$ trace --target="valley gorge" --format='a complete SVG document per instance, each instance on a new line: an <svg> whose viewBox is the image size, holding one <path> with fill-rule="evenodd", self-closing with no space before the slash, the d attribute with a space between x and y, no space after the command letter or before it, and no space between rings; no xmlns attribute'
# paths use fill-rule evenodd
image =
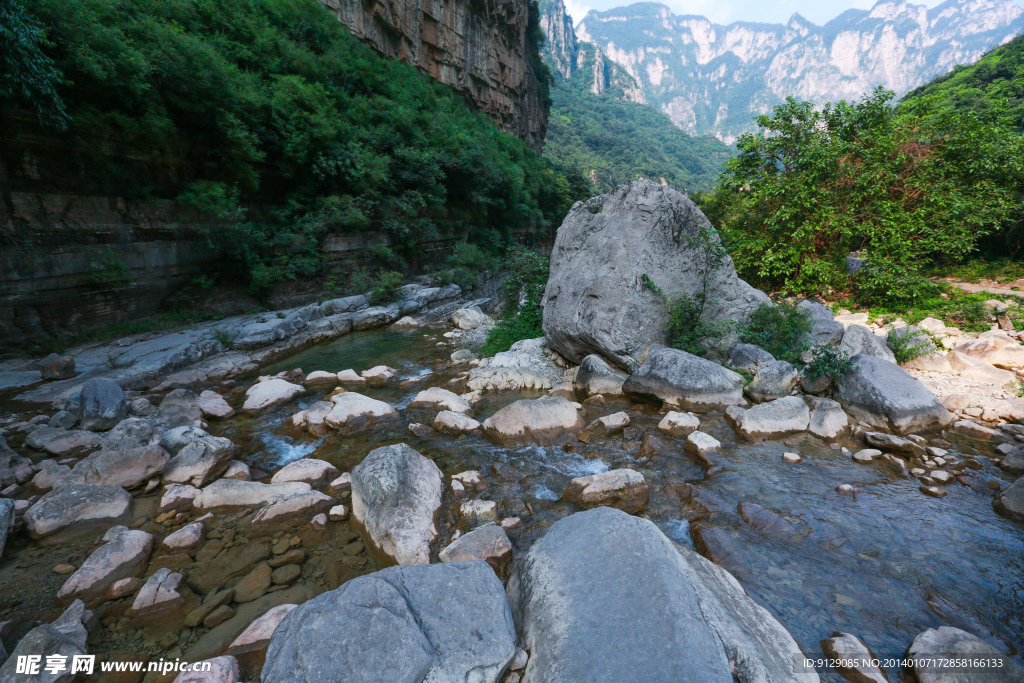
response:
<svg viewBox="0 0 1024 683"><path fill-rule="evenodd" d="M613 62L635 79L646 101L667 114L678 127L692 135L713 135L730 145L742 134L756 129L753 117L766 113L789 96L822 104L839 100L856 101L877 86L886 87L901 95L960 64L971 64L987 51L1024 31L1024 10L1007 0L948 0L933 8L906 2L879 1L871 10L850 9L820 27L795 14L785 25L738 22L723 27L698 16L680 16L659 3L639 3L606 11L591 11L577 26L572 41L559 37L545 48L559 54L548 58L549 63L566 64L577 43L593 43Z"/></svg>

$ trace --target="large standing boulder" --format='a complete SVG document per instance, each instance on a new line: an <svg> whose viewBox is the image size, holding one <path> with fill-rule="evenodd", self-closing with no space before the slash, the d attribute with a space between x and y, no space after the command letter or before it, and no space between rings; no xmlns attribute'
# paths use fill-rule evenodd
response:
<svg viewBox="0 0 1024 683"><path fill-rule="evenodd" d="M507 446L518 446L530 444L547 445L553 444L566 435L579 432L585 424L577 404L560 397L547 396L532 400L522 399L502 408L483 422L484 434L496 443Z"/></svg>
<svg viewBox="0 0 1024 683"><path fill-rule="evenodd" d="M260 680L264 683L317 683L343 680L347 683L420 683L426 681L463 681L475 683L498 683L515 654L514 626L501 582L485 562L478 560L458 563L393 567L348 581L339 588L309 600L290 612L272 634Z"/></svg>
<svg viewBox="0 0 1024 683"><path fill-rule="evenodd" d="M576 364L589 354L597 353L629 372L639 367L644 354L653 344L664 343L669 299L703 289L705 277L710 278L711 306L706 313L710 319L741 321L769 297L739 279L728 256L709 268L709 256L719 248L719 240L709 221L683 193L650 180L640 180L574 205L558 230L550 262L550 273L543 301L543 328L548 345ZM663 290L656 292L648 283Z"/></svg>
<svg viewBox="0 0 1024 683"><path fill-rule="evenodd" d="M87 601L102 597L113 583L121 579L140 576L150 555L154 540L152 534L139 530L129 530L123 527L116 527L109 530L104 537L105 543L94 551L78 569L68 579L58 592L57 597L59 601L70 601L76 599Z"/></svg>
<svg viewBox="0 0 1024 683"><path fill-rule="evenodd" d="M72 399L72 403L77 409L77 414L82 429L92 431L106 431L112 429L122 420L128 417L128 408L124 391L117 383L109 379L100 378L90 380L84 383L76 399Z"/></svg>
<svg viewBox="0 0 1024 683"><path fill-rule="evenodd" d="M835 397L854 418L878 428L905 434L924 429L949 425L955 418L925 386L896 364L872 355L857 355L852 358L852 368L838 380Z"/></svg>
<svg viewBox="0 0 1024 683"><path fill-rule="evenodd" d="M586 681L590 683L647 683L651 681L692 681L730 683L736 680L770 682L819 680L815 673L794 673L794 656L801 654L798 644L770 613L751 600L730 573L667 538L653 523L604 506L556 521L515 567L507 588L521 643L531 654L522 680L531 683ZM643 588L638 590L637 577L643 577Z"/></svg>
<svg viewBox="0 0 1024 683"><path fill-rule="evenodd" d="M642 399L657 401L688 410L696 410L743 404L744 400L742 395L744 380L741 375L707 360L680 350L657 346L650 351L641 367L631 374L622 387L624 394Z"/></svg>
<svg viewBox="0 0 1024 683"><path fill-rule="evenodd" d="M24 683L28 681L35 683L70 683L74 678L68 667L55 672L48 672L45 667L49 656L63 656L68 664L74 657L86 654L88 633L84 624L88 617L82 601L74 601L60 617L50 624L44 624L29 631L18 643L13 651L0 668L0 683ZM28 656L36 656L41 658L38 675L30 676L17 672L18 662Z"/></svg>
<svg viewBox="0 0 1024 683"><path fill-rule="evenodd" d="M622 395L622 386L628 375L618 369L610 366L600 355L592 354L584 358L579 367L574 382L574 391L581 400L597 394L606 395Z"/></svg>
<svg viewBox="0 0 1024 683"><path fill-rule="evenodd" d="M351 472L352 515L364 529L374 548L384 555L384 560L400 564L429 564L430 544L437 538L442 492L442 475L438 466L405 443L373 449Z"/></svg>
<svg viewBox="0 0 1024 683"><path fill-rule="evenodd" d="M39 499L25 512L24 521L30 536L35 539L44 539L57 535L76 535L126 522L131 518L132 498L124 489L116 486L69 483L60 483L57 487Z"/></svg>

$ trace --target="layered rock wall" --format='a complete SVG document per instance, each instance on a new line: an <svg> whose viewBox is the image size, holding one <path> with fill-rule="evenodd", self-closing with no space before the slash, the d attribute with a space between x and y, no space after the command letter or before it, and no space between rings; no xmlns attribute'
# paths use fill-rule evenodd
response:
<svg viewBox="0 0 1024 683"><path fill-rule="evenodd" d="M529 16L527 0L451 0L321 0L358 37L383 55L409 63L439 82L452 86L505 131L518 137L539 153L546 133L547 114L540 102L537 82L529 62L527 35Z"/></svg>

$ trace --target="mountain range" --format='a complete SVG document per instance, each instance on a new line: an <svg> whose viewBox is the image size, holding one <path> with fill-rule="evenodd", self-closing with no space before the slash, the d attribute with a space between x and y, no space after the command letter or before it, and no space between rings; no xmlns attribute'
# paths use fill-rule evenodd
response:
<svg viewBox="0 0 1024 683"><path fill-rule="evenodd" d="M880 84L902 95L961 64L973 63L987 51L1024 31L1024 10L1009 0L948 0L933 8L904 1L882 0L869 10L849 9L821 27L795 13L786 24L736 22L723 27L697 15L678 16L663 4L645 2L605 11L591 11L574 28L560 0L545 0L541 4L541 23L546 35L545 60L561 78L570 79L584 60L578 60L581 43L597 46L597 62L605 61L600 74L595 71L592 92L596 93L609 77L627 87L620 88L632 102L646 102L664 112L677 127L692 135L712 135L729 145L743 133L755 130L754 116L767 113L789 95L820 104L841 99L856 100ZM587 67L593 68L594 59L586 59Z"/></svg>

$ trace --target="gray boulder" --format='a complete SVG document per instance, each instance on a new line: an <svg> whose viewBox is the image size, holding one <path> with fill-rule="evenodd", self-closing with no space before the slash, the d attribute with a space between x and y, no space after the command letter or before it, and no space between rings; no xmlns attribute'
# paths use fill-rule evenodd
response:
<svg viewBox="0 0 1024 683"><path fill-rule="evenodd" d="M25 512L24 521L29 534L33 539L62 538L92 532L99 528L107 528L127 521L131 518L132 498L124 489L117 486L62 483L40 498Z"/></svg>
<svg viewBox="0 0 1024 683"><path fill-rule="evenodd" d="M156 430L155 425L148 420L137 417L131 417L122 421L109 431L103 444L104 450L116 450L131 449L149 445L153 441Z"/></svg>
<svg viewBox="0 0 1024 683"><path fill-rule="evenodd" d="M498 683L515 654L514 626L501 582L486 562L476 560L458 563L392 567L348 581L338 589L318 596L291 611L276 629L271 639L261 677L262 683L316 683L344 680L348 683L419 683L427 681L448 682Z"/></svg>
<svg viewBox="0 0 1024 683"><path fill-rule="evenodd" d="M76 362L74 357L66 355L62 356L55 353L51 353L39 361L39 366L42 378L46 380L57 380L70 378L76 376Z"/></svg>
<svg viewBox="0 0 1024 683"><path fill-rule="evenodd" d="M561 397L546 396L536 399L520 399L500 409L484 421L482 426L485 435L494 442L506 446L520 446L530 444L551 445L568 435L578 433L585 425L577 404Z"/></svg>
<svg viewBox="0 0 1024 683"><path fill-rule="evenodd" d="M5 546L7 536L14 524L15 520L15 509L14 500L7 498L0 498L0 556Z"/></svg>
<svg viewBox="0 0 1024 683"><path fill-rule="evenodd" d="M427 564L430 560L430 544L437 538L442 492L442 474L437 465L406 444L401 443L375 449L351 471L352 515L364 529L373 549L384 555L386 560L400 564Z"/></svg>
<svg viewBox="0 0 1024 683"><path fill-rule="evenodd" d="M163 478L166 483L188 484L200 488L211 482L225 471L238 452L238 448L229 440L223 437L205 436L197 439L181 448L175 456L168 461L163 471Z"/></svg>
<svg viewBox="0 0 1024 683"><path fill-rule="evenodd" d="M750 384L745 387L744 392L753 402L764 402L792 395L799 378L799 373L793 365L785 361L774 361L761 366Z"/></svg>
<svg viewBox="0 0 1024 683"><path fill-rule="evenodd" d="M908 651L910 658L918 661L911 667L917 683L969 683L975 681L990 683L1019 683L1024 680L1024 669L1010 657L976 636L954 627L942 626L922 632L915 638ZM939 659L989 659L1002 659L1002 666L985 668L983 672L970 667L962 668L951 667Z"/></svg>
<svg viewBox="0 0 1024 683"><path fill-rule="evenodd" d="M712 362L682 351L661 346L657 346L651 350L642 366L629 376L623 386L623 394L643 399L657 401L690 410L742 404L744 400L742 394L744 380L742 376Z"/></svg>
<svg viewBox="0 0 1024 683"><path fill-rule="evenodd" d="M850 325L845 331L839 350L844 351L850 356L861 355L870 355L895 363L895 356L883 338L876 335L868 328L862 325Z"/></svg>
<svg viewBox="0 0 1024 683"><path fill-rule="evenodd" d="M65 430L72 430L78 422L78 416L65 410L60 410L51 416L46 425L50 427Z"/></svg>
<svg viewBox="0 0 1024 683"><path fill-rule="evenodd" d="M878 428L904 434L925 429L943 427L953 422L954 417L928 389L896 364L871 355L857 355L852 358L853 368L838 380L835 397L854 418Z"/></svg>
<svg viewBox="0 0 1024 683"><path fill-rule="evenodd" d="M175 456L183 447L203 437L210 436L207 432L201 428L189 426L181 426L170 429L162 434L160 438L160 444L171 456Z"/></svg>
<svg viewBox="0 0 1024 683"><path fill-rule="evenodd" d="M802 300L797 304L797 308L807 313L812 322L812 328L810 334L813 344L820 346L834 346L840 343L844 336L845 329L842 323L835 321L831 309L817 302L806 300Z"/></svg>
<svg viewBox="0 0 1024 683"><path fill-rule="evenodd" d="M727 363L729 367L745 370L752 373L756 373L761 366L776 361L775 357L770 353L762 348L752 344L742 343L736 343L729 348L727 356Z"/></svg>
<svg viewBox="0 0 1024 683"><path fill-rule="evenodd" d="M0 433L0 482L4 488L16 483L22 483L31 479L34 474L31 461L17 453L9 447L4 436Z"/></svg>
<svg viewBox="0 0 1024 683"><path fill-rule="evenodd" d="M581 399L598 394L607 395L622 395L622 386L627 377L625 373L611 366L600 356L596 354L591 354L584 358L579 367L574 383L575 394Z"/></svg>
<svg viewBox="0 0 1024 683"><path fill-rule="evenodd" d="M709 221L683 193L650 180L642 180L618 187L611 192L574 205L559 228L550 260L550 274L543 301L543 328L548 345L576 364L595 352L630 372L640 366L643 355L653 344L664 343L668 309L666 301L685 293L691 293L702 287L708 270L713 303L707 313L710 319L743 321L761 303L769 302L767 296L739 279L727 255L716 268L709 267L708 253L718 247L719 240ZM655 293L646 282L652 282L663 291Z"/></svg>
<svg viewBox="0 0 1024 683"><path fill-rule="evenodd" d="M71 480L87 484L113 485L129 489L140 485L153 476L162 473L169 460L169 454L160 446L145 446L120 450L101 450L76 463L69 476Z"/></svg>
<svg viewBox="0 0 1024 683"><path fill-rule="evenodd" d="M75 402L80 423L82 429L92 431L106 431L111 429L128 416L128 409L125 393L117 383L109 379L101 378L89 380L83 384L81 391Z"/></svg>
<svg viewBox="0 0 1024 683"><path fill-rule="evenodd" d="M834 439L846 431L849 423L848 417L838 402L828 399L812 397L807 397L807 401L811 409L808 431L813 434L824 439Z"/></svg>
<svg viewBox="0 0 1024 683"><path fill-rule="evenodd" d="M737 406L730 406L726 411L726 420L730 422L741 436L748 439L773 437L806 430L809 426L811 414L806 402L800 396L789 396L757 405L749 409L744 409Z"/></svg>
<svg viewBox="0 0 1024 683"><path fill-rule="evenodd" d="M750 599L732 575L694 552L673 543L653 523L605 506L571 515L554 523L515 567L507 587L521 646L531 653L522 679L530 683L585 681L592 683L647 683L653 681L749 682L818 681L817 673L794 673L793 660L801 651L789 633L763 608ZM638 589L635 577L643 577L643 589Z"/></svg>
<svg viewBox="0 0 1024 683"><path fill-rule="evenodd" d="M1020 477L1009 487L1004 491L995 499L994 504L995 510L1009 518L1024 521L1024 477Z"/></svg>
<svg viewBox="0 0 1024 683"><path fill-rule="evenodd" d="M14 650L0 668L0 683L69 683L76 677L70 673L70 665L57 673L47 673L45 666L48 656L55 655L66 657L66 661L69 665L75 655L86 655L88 631L83 624L92 616L86 611L82 601L76 599L61 616L52 623L39 626L28 632L18 643ZM41 657L40 670L38 674L31 676L15 672L19 658L35 655Z"/></svg>

